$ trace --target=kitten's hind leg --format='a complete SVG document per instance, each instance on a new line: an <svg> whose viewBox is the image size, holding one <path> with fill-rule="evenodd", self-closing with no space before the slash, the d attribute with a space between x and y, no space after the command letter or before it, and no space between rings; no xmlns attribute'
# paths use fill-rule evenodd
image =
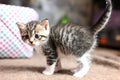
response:
<svg viewBox="0 0 120 80"><path fill-rule="evenodd" d="M85 76L89 70L91 61L91 58L89 53L85 53L81 58L78 58L79 65L78 66L74 71L76 72L72 75L76 77L81 77L81 78ZM81 69L81 65L82 63L82 67Z"/></svg>

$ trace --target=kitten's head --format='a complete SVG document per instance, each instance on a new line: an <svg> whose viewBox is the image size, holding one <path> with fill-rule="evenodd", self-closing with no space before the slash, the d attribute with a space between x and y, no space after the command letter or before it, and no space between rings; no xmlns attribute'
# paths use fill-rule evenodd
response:
<svg viewBox="0 0 120 80"><path fill-rule="evenodd" d="M32 21L26 24L20 23L16 23L20 31L21 36L23 41L28 44L32 46L36 46L44 44L47 40L48 40L49 36L50 29L48 19L45 19L41 21Z"/></svg>

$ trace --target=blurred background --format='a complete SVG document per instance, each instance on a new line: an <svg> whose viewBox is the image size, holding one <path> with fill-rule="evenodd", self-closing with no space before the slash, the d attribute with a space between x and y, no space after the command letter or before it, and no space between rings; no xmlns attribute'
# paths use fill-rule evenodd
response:
<svg viewBox="0 0 120 80"><path fill-rule="evenodd" d="M19 45L20 40L16 37L16 33L15 35L12 34L15 32L17 33L19 31L12 29L17 27L15 24L16 20L16 18L21 20L20 21L22 22L22 20L26 22L27 21L23 19L27 14L27 20L30 19L31 21L30 17L35 18L36 18L36 14L34 12L35 9L38 14L37 15L37 19L39 13L39 20L41 20L45 18L48 18L50 22L50 25L53 26L59 23L63 24L71 22L77 24L85 26L93 25L100 18L102 13L104 12L106 4L105 5L105 0L0 0L0 5L5 4L9 5L22 6L19 8L27 7L33 8L33 14L31 10L31 9L27 11L26 9L21 9L21 12L18 7L17 9L16 7L12 7L9 10L10 6L6 7L8 8L0 7L1 8L0 12L2 15L2 17L0 13L0 19L5 17L7 26L5 25L1 26L1 22L0 25L1 30L0 35L0 40L1 41L6 44L4 44L0 43L0 80L120 80L120 23L120 0L112 0L113 6L113 11L109 22L105 29L100 32L98 36L98 46L92 53L93 61L91 69L85 77L80 79L78 78L73 78L72 76L68 76L68 74L71 75L70 71L67 69L71 69L76 67L76 66L72 60L68 59L62 59L62 66L65 71L64 70L55 74L54 76L45 76L41 74L41 73L46 65L46 58L39 54L42 51L39 51L38 55L36 51L33 56L29 56L34 52L30 53L26 51L28 50L22 46L25 44ZM1 38L1 36L2 32L6 33L6 35ZM23 56L21 60L15 59L20 57L22 54ZM5 13L9 14L11 19L5 14ZM8 24L13 23L13 27ZM26 54L29 59L23 59L24 58L26 58ZM14 40L18 39L18 42ZM22 53L22 52L22 51L26 53L27 54ZM13 12L15 9L15 13ZM3 23L4 21L2 21L2 25ZM11 34L10 36L7 34ZM9 31L9 33L6 32ZM3 59L1 59L2 56ZM23 12L26 11L28 12ZM24 15L21 14L23 13ZM13 36L12 38L10 37ZM20 45L20 50L19 48ZM7 58L9 59L4 59Z"/></svg>
<svg viewBox="0 0 120 80"><path fill-rule="evenodd" d="M0 0L0 3L12 5L21 6L30 7L34 9L38 12L40 20L44 18L48 18L50 22L50 25L53 26L57 24L58 23L63 23L72 22L78 24L83 25L85 26L94 24L99 18L103 12L105 8L106 4L105 5L105 0ZM113 4L113 9L112 16L106 28L102 31L100 33L98 37L99 46L102 47L110 48L112 49L116 49L120 50L120 23L119 25L120 19L120 8L119 3L120 5L120 0L112 0Z"/></svg>

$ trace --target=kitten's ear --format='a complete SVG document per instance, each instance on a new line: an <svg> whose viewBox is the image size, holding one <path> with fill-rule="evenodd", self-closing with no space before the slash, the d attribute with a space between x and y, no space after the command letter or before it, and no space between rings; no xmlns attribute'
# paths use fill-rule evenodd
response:
<svg viewBox="0 0 120 80"><path fill-rule="evenodd" d="M22 23L16 22L18 23L16 23L19 29L22 30L26 30L26 25Z"/></svg>
<svg viewBox="0 0 120 80"><path fill-rule="evenodd" d="M40 22L45 28L47 31L49 28L49 23L48 19L45 19Z"/></svg>

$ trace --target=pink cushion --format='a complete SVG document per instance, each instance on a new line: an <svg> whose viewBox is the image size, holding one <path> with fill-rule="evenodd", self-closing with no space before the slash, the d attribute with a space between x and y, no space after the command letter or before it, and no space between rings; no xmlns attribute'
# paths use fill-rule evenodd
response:
<svg viewBox="0 0 120 80"><path fill-rule="evenodd" d="M21 39L18 27L17 28L16 22L21 22L25 23L32 20L38 20L38 15L35 10L34 10L30 8L15 6L0 4L0 58L20 58L31 57L33 54L33 48L32 48L23 42Z"/></svg>

